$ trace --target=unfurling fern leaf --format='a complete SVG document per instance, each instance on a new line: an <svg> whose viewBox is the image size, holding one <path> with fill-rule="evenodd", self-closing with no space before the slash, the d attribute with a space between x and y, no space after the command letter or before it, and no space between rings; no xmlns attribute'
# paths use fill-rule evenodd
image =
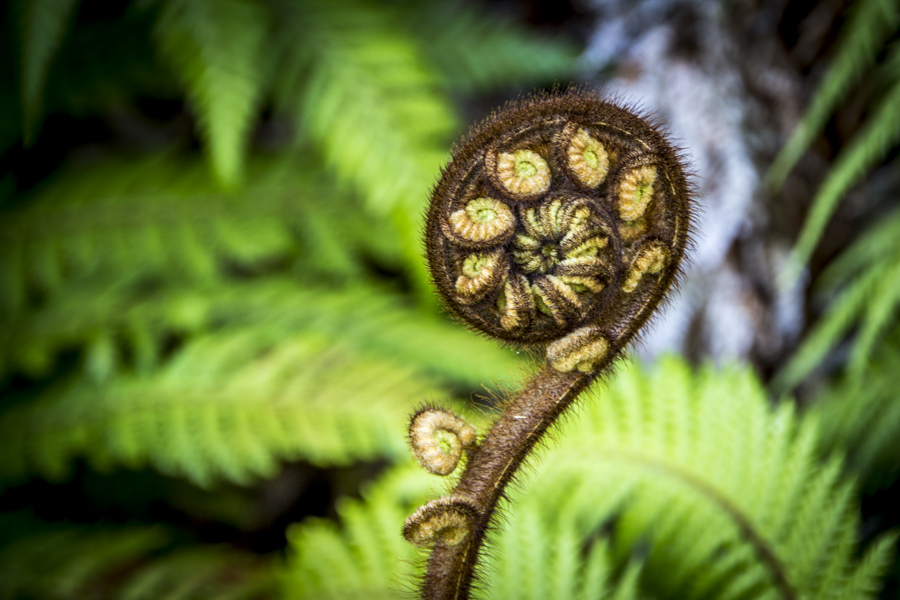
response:
<svg viewBox="0 0 900 600"><path fill-rule="evenodd" d="M873 348L895 317L900 300L900 212L895 212L880 223L873 226L823 272L817 286L834 295L828 311L813 328L794 355L772 383L776 390L787 390L800 383L843 339L855 324L861 325L854 341L849 363L849 375L858 381L863 375Z"/></svg>
<svg viewBox="0 0 900 600"><path fill-rule="evenodd" d="M384 359L364 358L324 337L311 334L288 336L274 328L246 328L195 337L161 371L145 377L121 376L99 386L85 379L55 386L38 399L12 406L0 413L0 481L6 485L36 475L52 480L62 480L70 473L74 459L84 458L100 472L117 467L139 468L150 465L164 473L176 475L205 487L220 479L241 483L276 474L280 460L305 460L321 466L405 455L401 426L406 407L424 398L442 396L441 390L403 366Z"/></svg>
<svg viewBox="0 0 900 600"><path fill-rule="evenodd" d="M337 506L342 528L329 520L313 519L289 529L290 555L283 587L284 596L290 600L310 598L406 598L416 577L421 559L414 547L404 542L397 533L409 511L435 491L436 478L405 465L390 472L366 493L363 501L345 499ZM491 590L480 597L562 600L595 600L603 598L636 599L639 568L636 563L615 583L607 542L584 525L604 520L613 504L593 505L587 495L581 495L582 509L590 505L590 516L574 519L560 513L557 504L526 500L514 508L515 518L500 535L497 548L510 549L510 553L497 554L491 562ZM555 494L553 499L559 501L563 494Z"/></svg>
<svg viewBox="0 0 900 600"><path fill-rule="evenodd" d="M219 180L228 188L241 181L243 161L249 130L264 83L261 79L263 67L263 47L268 31L268 13L257 3L245 0L166 0L156 30L161 50L188 90L188 97L198 114L202 136L208 147L214 172Z"/></svg>
<svg viewBox="0 0 900 600"><path fill-rule="evenodd" d="M258 600L274 597L274 571L271 560L221 546L175 546L173 532L157 527L103 527L41 522L26 513L0 513L0 598L38 598L48 600L72 600L84 598L115 598L123 600L148 600L158 598L180 598L186 600L204 600L212 598Z"/></svg>

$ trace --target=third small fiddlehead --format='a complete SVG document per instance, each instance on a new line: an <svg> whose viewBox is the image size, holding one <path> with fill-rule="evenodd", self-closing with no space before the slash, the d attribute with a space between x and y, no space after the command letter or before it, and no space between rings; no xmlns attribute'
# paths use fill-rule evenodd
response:
<svg viewBox="0 0 900 600"><path fill-rule="evenodd" d="M504 412L479 444L472 427L448 411L428 407L415 414L409 430L414 453L424 467L441 475L452 471L465 450L468 462L453 493L424 505L407 520L403 535L415 544L434 546L422 587L423 598L468 598L479 553L503 490L541 436L591 382L606 372L647 322L678 278L691 231L693 199L681 157L652 121L587 91L577 90L564 93L542 94L507 106L470 131L460 142L433 193L426 226L426 242L430 272L446 306L453 315L484 334L540 354L546 361L541 370L504 408Z"/></svg>

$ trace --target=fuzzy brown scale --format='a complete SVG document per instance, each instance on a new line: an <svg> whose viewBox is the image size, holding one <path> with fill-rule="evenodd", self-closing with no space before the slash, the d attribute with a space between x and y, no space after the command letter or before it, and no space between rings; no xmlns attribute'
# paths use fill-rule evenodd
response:
<svg viewBox="0 0 900 600"><path fill-rule="evenodd" d="M407 520L407 539L435 545L421 591L425 598L467 598L470 591L478 556L498 501L520 465L544 433L591 382L606 373L658 307L678 277L691 230L692 196L679 154L650 120L584 90L555 94L544 94L507 106L470 131L456 149L432 195L426 227L426 248L432 276L449 312L474 329L509 344L535 351L547 359L542 371L507 404L504 412L479 445L469 443L468 462L451 497L432 501Z"/></svg>

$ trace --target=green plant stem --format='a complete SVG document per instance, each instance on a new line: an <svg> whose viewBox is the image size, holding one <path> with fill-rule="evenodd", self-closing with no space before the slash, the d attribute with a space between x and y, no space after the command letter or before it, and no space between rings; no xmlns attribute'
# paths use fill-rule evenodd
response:
<svg viewBox="0 0 900 600"><path fill-rule="evenodd" d="M546 364L542 370L510 403L469 461L454 492L472 500L477 508L469 535L465 541L452 547L437 541L430 559L422 590L423 597L430 600L462 600L469 597L478 556L499 500L525 458L547 430L597 376L577 372L561 373Z"/></svg>

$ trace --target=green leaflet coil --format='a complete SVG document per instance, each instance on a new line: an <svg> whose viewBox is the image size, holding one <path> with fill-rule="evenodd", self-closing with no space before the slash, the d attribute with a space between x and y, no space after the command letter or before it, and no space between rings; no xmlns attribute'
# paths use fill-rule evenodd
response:
<svg viewBox="0 0 900 600"><path fill-rule="evenodd" d="M584 91L541 96L510 105L473 129L458 146L431 198L426 234L428 258L435 283L450 311L470 326L490 336L522 346L546 348L547 356L556 369L595 372L640 329L677 276L687 244L692 198L678 152L652 123L623 108Z"/></svg>

